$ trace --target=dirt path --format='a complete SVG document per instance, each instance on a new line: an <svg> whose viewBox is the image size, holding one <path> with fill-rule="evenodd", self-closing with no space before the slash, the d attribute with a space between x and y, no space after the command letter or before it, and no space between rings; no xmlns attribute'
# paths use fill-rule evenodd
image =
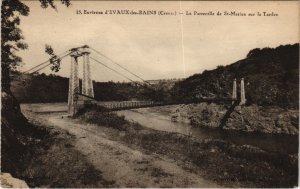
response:
<svg viewBox="0 0 300 189"><path fill-rule="evenodd" d="M105 133L108 133L110 128L101 127L89 124L87 125L83 125L76 121L69 118L63 113L38 113L33 119L43 120L44 124L51 127L62 129L75 136L76 138L73 147L87 157L88 161L97 169L101 171L104 179L112 182L114 187L219 187L216 183L206 180L195 174L183 169L177 165L175 160L155 154L145 154L138 150L130 148L124 144L119 142L110 140Z"/></svg>

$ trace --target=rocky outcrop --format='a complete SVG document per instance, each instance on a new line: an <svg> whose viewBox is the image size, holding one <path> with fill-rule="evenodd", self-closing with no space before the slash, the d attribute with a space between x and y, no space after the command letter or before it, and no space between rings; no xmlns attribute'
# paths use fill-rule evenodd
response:
<svg viewBox="0 0 300 189"><path fill-rule="evenodd" d="M266 133L279 133L290 134L294 135L298 134L299 120L298 110L289 110L278 107L263 107L255 105L247 106L237 106L233 108L232 112L224 119L228 112L231 107L224 105L219 105L212 103L211 104L205 103L201 103L199 104L182 105L175 110L172 116L172 120L189 120L193 126L206 127L216 128L221 127L228 130L240 130L248 132L256 131Z"/></svg>
<svg viewBox="0 0 300 189"><path fill-rule="evenodd" d="M294 110L286 110L276 107L269 107L265 108L253 105L254 106L242 107L238 107L238 109L232 113L226 124L225 129L232 129L250 131L258 131L266 133L275 133L294 134L298 134L298 119L299 121L298 111Z"/></svg>

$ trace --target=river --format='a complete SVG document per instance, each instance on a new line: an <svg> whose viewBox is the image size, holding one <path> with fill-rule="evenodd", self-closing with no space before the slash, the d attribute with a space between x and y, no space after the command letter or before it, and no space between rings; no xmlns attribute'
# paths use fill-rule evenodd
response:
<svg viewBox="0 0 300 189"><path fill-rule="evenodd" d="M220 139L224 140L240 145L252 145L260 148L264 150L272 152L293 154L298 153L299 140L297 136L293 136L281 134L273 135L275 134L269 134L254 132L250 133L238 131L231 131L218 129L208 128L192 127L189 123L179 122L171 122L170 110L168 110L167 106L160 107L144 108L128 110L116 111L117 115L124 115L127 120L131 120L140 123L142 126L158 130L169 132L175 132L194 137L201 139ZM48 104L31 104L29 105L37 111L34 112L56 112L67 111L67 103L50 103ZM21 105L22 108L25 105Z"/></svg>
<svg viewBox="0 0 300 189"><path fill-rule="evenodd" d="M189 123L179 122L171 122L171 116L162 111L163 112L155 111L151 111L151 108L141 108L141 109L116 111L118 115L123 115L128 120L137 122L141 124L142 126L157 130L169 132L175 132L194 137L201 139L220 139L231 142L238 145L250 145L258 147L266 151L279 153L290 154L298 153L298 136L268 134L256 132L250 132L252 133L237 131L231 131L218 129L208 128L192 127Z"/></svg>

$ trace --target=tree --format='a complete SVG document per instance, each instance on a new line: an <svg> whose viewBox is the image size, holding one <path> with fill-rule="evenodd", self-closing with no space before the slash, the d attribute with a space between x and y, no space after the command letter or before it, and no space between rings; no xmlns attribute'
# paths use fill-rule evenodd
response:
<svg viewBox="0 0 300 189"><path fill-rule="evenodd" d="M25 42L20 27L19 29L20 21L19 16L28 16L30 11L29 7L22 3L21 0L2 0L1 11L1 29L2 27L1 36L1 70L2 74L1 78L2 82L1 89L2 87L1 110L1 171L8 172L16 174L18 169L23 166L22 158L27 148L24 145L24 137L30 136L30 133L34 133L34 129L28 124L27 120L21 112L19 104L10 91L10 71L14 71L21 62L23 60L19 57L14 52L28 48L28 46ZM46 8L49 6L55 9L56 8L53 3L53 0L40 0L42 8ZM70 6L69 0L64 0L61 2L67 6Z"/></svg>
<svg viewBox="0 0 300 189"><path fill-rule="evenodd" d="M9 72L16 69L22 61L21 57L16 56L15 52L21 50L27 49L28 45L24 41L24 37L20 28L19 29L20 21L20 16L28 16L30 11L29 7L23 3L19 0L3 0L1 7L1 16L2 14L1 23L1 68L2 74L1 78L2 84L2 91L9 91L10 85L10 81ZM46 8L50 6L52 8L56 9L56 7L53 0L39 0L42 8ZM61 3L68 7L70 4L70 0L61 0Z"/></svg>

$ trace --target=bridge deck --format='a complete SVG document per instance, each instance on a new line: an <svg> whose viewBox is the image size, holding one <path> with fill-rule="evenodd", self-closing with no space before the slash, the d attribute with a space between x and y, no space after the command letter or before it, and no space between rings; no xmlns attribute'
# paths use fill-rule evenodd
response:
<svg viewBox="0 0 300 189"><path fill-rule="evenodd" d="M149 107L162 106L171 105L188 104L201 103L205 102L210 103L224 103L229 104L233 102L233 101L231 98L224 98L222 99L203 99L191 102L183 102L177 103L179 102L171 103L158 102L150 101L127 101L117 102L119 101L113 102L108 102L110 103L104 102L97 102L97 105L107 108L109 110L113 111L131 109L144 108ZM237 102L237 100L234 101L235 102Z"/></svg>

